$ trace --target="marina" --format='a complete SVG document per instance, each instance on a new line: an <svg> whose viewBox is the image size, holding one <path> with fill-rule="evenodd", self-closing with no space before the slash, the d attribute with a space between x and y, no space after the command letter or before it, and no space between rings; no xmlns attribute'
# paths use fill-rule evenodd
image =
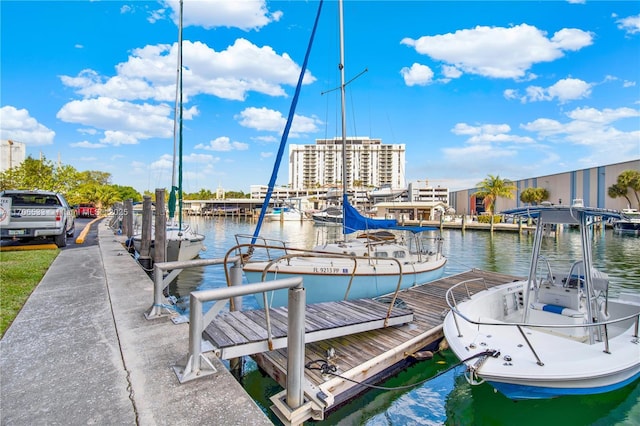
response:
<svg viewBox="0 0 640 426"><path fill-rule="evenodd" d="M512 424L514 414L508 399L487 390L486 386L470 386L462 377L462 369L453 370L441 377L430 379L457 364L456 357L446 350L435 355L434 360L403 365L401 370L380 384L392 388L406 386L411 383L427 382L404 390L380 390L372 389L330 412L326 420L317 423L327 425L339 423L344 419L349 424L376 424L374 420L380 416L395 418L390 424L400 425L412 420L419 424L445 424L448 420L464 416L466 420L458 424L479 424L472 420L481 414L493 424L504 425ZM443 228L443 252L449 258L444 279L474 269L496 272L509 276L526 276L533 236L527 232L491 232L476 229L464 231ZM536 403L550 409L549 414L532 407L517 415L523 418L522 424L532 425L577 405L581 407L580 422L571 424L590 424L599 418L617 418L638 415L639 405L635 402L640 394L640 385L635 383L611 396L586 396L579 400L569 397ZM282 390L282 366L286 359L283 348L263 355L243 358L244 373L239 381L276 425L281 421L271 412L271 397ZM635 260L638 247L638 239L613 234L611 229L603 228L594 237L593 249L595 254L607 251L613 255L609 257L610 288L613 293L623 290L639 290L632 282L640 273L640 266ZM235 243L234 234L249 233L254 225L248 221L211 219L202 218L195 223L211 243L202 258L220 257ZM189 311L188 293L194 289L218 288L226 285L224 276L210 268L184 272L171 287L171 294L177 297L177 304L185 313ZM318 234L327 230L308 221L303 223L294 222L265 224L265 235L309 246L315 244ZM556 236L559 245L571 254L575 249L574 242L577 232L567 228ZM347 349L358 340L354 335L335 338L345 347L348 355L340 358L343 367L348 369L351 356L365 356ZM318 354L326 358L322 341L308 345L314 347L308 358ZM253 297L244 297L243 310L254 310L259 307ZM435 309L432 321L442 321L440 315L445 308L444 299L442 309ZM485 404L503 407L499 410L487 410ZM454 414L448 407L454 405L461 414ZM271 369L275 379L265 372L265 366ZM379 330L369 332L375 334L389 331ZM270 356L275 359L258 360ZM520 402L525 406L532 406L527 402Z"/></svg>

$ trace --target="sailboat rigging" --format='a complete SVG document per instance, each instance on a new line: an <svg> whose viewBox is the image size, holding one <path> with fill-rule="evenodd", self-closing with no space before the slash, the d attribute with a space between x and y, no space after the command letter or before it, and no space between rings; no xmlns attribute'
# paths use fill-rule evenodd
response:
<svg viewBox="0 0 640 426"><path fill-rule="evenodd" d="M196 232L190 225L183 222L183 186L182 177L183 171L182 167L183 149L183 56L182 52L183 40L183 0L179 0L178 26L177 61L176 94L174 116L172 178L168 205L168 213L169 219L166 229L166 242L167 246L166 253L166 261L189 260L198 256L201 251L205 249L204 244L205 236ZM133 235L134 246L139 252L142 235ZM176 210L176 199L178 206L177 210L178 220L175 220Z"/></svg>
<svg viewBox="0 0 640 426"><path fill-rule="evenodd" d="M342 228L344 240L317 245L310 250L289 247L287 243L260 238L262 244L258 246L260 219L251 240L249 252L243 258L243 270L248 282L252 283L294 276L303 276L308 304L346 299L371 298L393 293L399 289L425 283L442 277L447 259L441 254L442 238L422 238L423 232L438 229L423 227L399 227L396 220L367 218L362 215L348 202L348 184L346 162L346 128L343 0L338 3L340 22L340 78L342 133L342 205L343 213ZM258 298L258 305L281 306L287 303L287 291L266 292L264 298ZM266 259L254 255L255 249L266 249ZM270 188L279 167L280 157L277 157ZM366 231L348 241L347 235L358 231ZM248 236L237 235L238 247L244 246L241 241ZM283 153L283 146L288 129L286 127L279 154ZM307 55L308 56L315 31L314 27ZM307 60L306 56L300 79L304 74ZM297 96L297 91L290 115L291 119Z"/></svg>

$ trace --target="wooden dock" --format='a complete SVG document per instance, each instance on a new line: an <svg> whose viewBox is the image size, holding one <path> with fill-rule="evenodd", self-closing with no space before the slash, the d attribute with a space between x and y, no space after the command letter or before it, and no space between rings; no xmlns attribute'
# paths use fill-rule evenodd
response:
<svg viewBox="0 0 640 426"><path fill-rule="evenodd" d="M230 359L287 347L288 311L287 307L269 309L271 333L267 331L266 310L235 311L222 313L204 329L203 336L214 346L214 351L220 359ZM395 307L390 310L389 305L368 299L311 304L306 306L305 319L305 342L309 343L411 322L415 318L412 311Z"/></svg>
<svg viewBox="0 0 640 426"><path fill-rule="evenodd" d="M416 352L437 344L443 338L442 323L448 309L445 299L445 292L454 285L462 281L482 278L488 288L523 278L475 269L401 291L398 295L400 306L393 309L395 317L394 325L381 328L379 320L373 320L368 331L356 329L366 323L367 303L370 309L383 304L369 300L332 302L328 304L307 305L305 345L305 364L320 360L335 368L334 374L325 374L319 369L305 369L305 399L309 399L305 405L291 412L284 402L286 390L271 398L274 412L287 424L297 424L284 418L289 418L321 420L332 409L364 392L367 388L356 383L376 383L397 372ZM254 311L224 314L206 328L203 336L227 355L245 352L247 348L251 348L252 357L263 371L285 388L287 383L286 312L271 309L273 326L277 333L277 349L268 351L263 331L254 330L256 343L248 336L229 336L229 329L244 324L254 324L260 319L264 319L264 312ZM350 304L356 306L357 326L352 325L349 319L355 315L346 309ZM458 301L466 297L461 289L455 296ZM478 283L473 287L479 292L485 285ZM337 334L328 338L327 327ZM384 308L376 314L369 313L374 316L384 313ZM241 352L237 352L234 348L244 346Z"/></svg>

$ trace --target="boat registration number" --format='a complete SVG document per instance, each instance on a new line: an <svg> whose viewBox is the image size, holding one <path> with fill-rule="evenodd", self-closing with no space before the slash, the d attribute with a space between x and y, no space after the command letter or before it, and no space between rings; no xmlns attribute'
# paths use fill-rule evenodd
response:
<svg viewBox="0 0 640 426"><path fill-rule="evenodd" d="M314 273L331 274L348 273L348 270L341 270L341 268L335 267L314 267L313 270Z"/></svg>

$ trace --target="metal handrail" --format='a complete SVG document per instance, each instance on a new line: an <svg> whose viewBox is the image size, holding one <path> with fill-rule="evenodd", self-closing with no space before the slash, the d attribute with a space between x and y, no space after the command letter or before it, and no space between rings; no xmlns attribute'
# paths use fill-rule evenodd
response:
<svg viewBox="0 0 640 426"><path fill-rule="evenodd" d="M396 300L401 287L403 275L402 263L397 258L378 258L367 256L356 256L349 254L325 252L305 249L295 249L296 253L289 253L275 259L269 260L262 273L262 282L265 282L266 276L272 265L284 260L289 260L293 258L310 257L335 258L352 259L354 262L354 268L343 300L347 300L353 281L357 267L357 260L360 259L370 261L374 260L379 261L392 261L396 263L399 271L398 282L388 309L385 321L385 327L387 326ZM227 259L231 260L230 255L235 252L240 252L241 248L248 247L267 248L266 246L247 243L248 244L240 244L228 250L225 256L225 275L228 287L232 284L226 264ZM266 291L263 295L267 318L267 326L269 327L270 323L268 319L269 317ZM270 248L275 248L272 246L267 246ZM242 258L244 263L246 258Z"/></svg>

